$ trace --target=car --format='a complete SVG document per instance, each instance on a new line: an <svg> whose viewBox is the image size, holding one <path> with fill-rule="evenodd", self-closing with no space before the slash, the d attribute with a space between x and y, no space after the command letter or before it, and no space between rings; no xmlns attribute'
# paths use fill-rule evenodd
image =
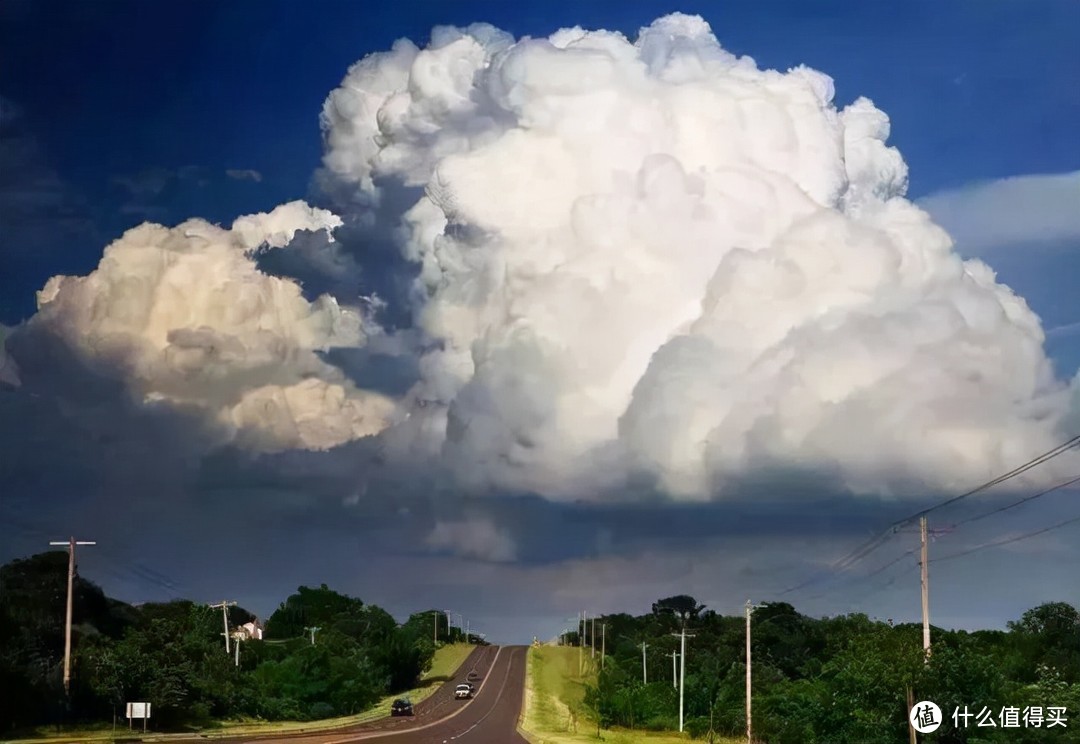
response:
<svg viewBox="0 0 1080 744"><path fill-rule="evenodd" d="M474 691L473 685L466 683L456 685L455 692L455 698L460 699L467 699L473 697Z"/></svg>
<svg viewBox="0 0 1080 744"><path fill-rule="evenodd" d="M410 701L404 698L400 698L393 701L391 708L391 716L413 716L413 707Z"/></svg>
<svg viewBox="0 0 1080 744"><path fill-rule="evenodd" d="M474 682L479 678L479 674L475 670L469 672L466 679L470 682Z"/></svg>

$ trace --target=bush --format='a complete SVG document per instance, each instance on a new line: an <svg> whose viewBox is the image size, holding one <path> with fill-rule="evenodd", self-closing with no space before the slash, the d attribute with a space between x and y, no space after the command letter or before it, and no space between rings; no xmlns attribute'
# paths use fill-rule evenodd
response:
<svg viewBox="0 0 1080 744"><path fill-rule="evenodd" d="M317 702L310 706L308 717L312 720L319 720L334 717L335 713L334 705L324 702Z"/></svg>

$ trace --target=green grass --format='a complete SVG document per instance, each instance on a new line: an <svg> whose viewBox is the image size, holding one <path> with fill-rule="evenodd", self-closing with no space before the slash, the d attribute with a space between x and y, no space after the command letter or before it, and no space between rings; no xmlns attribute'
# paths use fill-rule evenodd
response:
<svg viewBox="0 0 1080 744"><path fill-rule="evenodd" d="M524 736L533 744L584 744L598 741L596 721L585 711L583 703L587 685L594 683L596 678L595 663L585 656L585 669L579 674L578 649L574 647L543 646L529 648L527 663L525 697L520 728ZM617 728L601 730L601 739L610 744L686 744L691 741L688 735L671 732L646 732ZM716 738L716 744L738 744L742 739Z"/></svg>
<svg viewBox="0 0 1080 744"><path fill-rule="evenodd" d="M436 651L431 669L421 678L426 681L437 679L443 681L447 680L456 672L476 646L464 643L445 645Z"/></svg>
<svg viewBox="0 0 1080 744"><path fill-rule="evenodd" d="M415 705L430 696L458 670L475 647L468 643L446 645L436 650L431 669L424 674L418 687L406 692L385 697L373 707L357 715L308 722L288 721L269 722L256 720L226 721L197 732L200 736L213 739L252 734L264 734L329 730L371 721L389 716L392 701L400 697L408 697ZM141 736L141 722L135 722L133 731L128 732L126 719L119 722L114 733L111 724L102 724L57 732L54 726L45 726L35 729L30 738L15 740L1 740L7 744L48 740L51 744L76 743L94 741L106 742ZM148 733L144 740L167 740L176 737L191 737L191 733L170 735Z"/></svg>

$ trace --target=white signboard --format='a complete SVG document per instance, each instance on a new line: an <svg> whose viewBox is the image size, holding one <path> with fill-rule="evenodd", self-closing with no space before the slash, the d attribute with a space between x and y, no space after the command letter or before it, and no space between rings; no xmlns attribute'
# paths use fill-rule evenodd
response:
<svg viewBox="0 0 1080 744"><path fill-rule="evenodd" d="M127 702L127 712L126 717L130 719L146 719L151 717L151 704L146 702Z"/></svg>

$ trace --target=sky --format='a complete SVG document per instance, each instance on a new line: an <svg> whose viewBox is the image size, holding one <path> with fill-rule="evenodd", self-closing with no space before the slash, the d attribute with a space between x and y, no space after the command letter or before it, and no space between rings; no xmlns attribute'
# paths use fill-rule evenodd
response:
<svg viewBox="0 0 1080 744"><path fill-rule="evenodd" d="M874 574L918 540L902 530L847 569L842 557L892 523L1005 472L1080 432L1080 309L1074 282L1080 271L1080 53L1072 42L1080 11L1076 2L595 2L316 3L282 2L92 3L15 0L0 7L0 560L32 553L69 534L100 542L79 558L83 574L126 599L232 599L265 616L298 585L326 583L404 616L434 606L454 609L498 640L554 637L577 612L643 612L658 597L689 592L718 611L735 613L746 599L790 601L805 612L916 619L919 587L913 557ZM1065 569L1078 556L1069 527L943 563L934 573L934 622L959 627L999 627L1042 600L1080 601ZM1080 515L1067 488L934 539L945 556ZM934 515L944 527L1068 480L1080 461L1071 454Z"/></svg>

